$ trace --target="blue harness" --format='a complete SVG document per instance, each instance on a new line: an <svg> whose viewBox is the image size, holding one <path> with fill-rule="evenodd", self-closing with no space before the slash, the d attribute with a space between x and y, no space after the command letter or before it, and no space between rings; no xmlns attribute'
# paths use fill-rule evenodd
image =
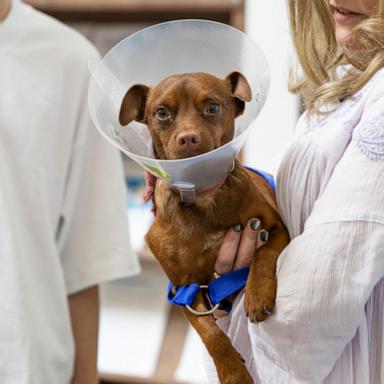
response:
<svg viewBox="0 0 384 384"><path fill-rule="evenodd" d="M243 268L238 270L232 271L222 275L207 285L202 286L196 283L192 283L186 286L182 286L174 287L171 281L168 286L168 293L167 297L169 303L187 307L191 312L197 315L207 315L213 313L213 311L219 308L229 312L231 311L231 303L225 300L227 298L233 294L241 290L246 284L249 272L249 268ZM209 301L212 307L211 310L204 312L197 312L191 308L200 289L205 289ZM275 184L272 176L265 172L248 167L245 168L256 173L264 178L271 186L275 191Z"/></svg>

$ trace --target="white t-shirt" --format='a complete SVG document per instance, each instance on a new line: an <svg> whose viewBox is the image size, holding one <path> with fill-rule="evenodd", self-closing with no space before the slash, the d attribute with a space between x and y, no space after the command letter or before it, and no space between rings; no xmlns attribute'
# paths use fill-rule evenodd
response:
<svg viewBox="0 0 384 384"><path fill-rule="evenodd" d="M87 92L89 79L88 62L98 57L96 50L80 35L58 22L15 0L10 13L0 26L0 304L0 383L5 384L67 384L71 379L74 360L74 346L68 310L67 295L104 281L134 274L139 271L138 262L130 247L127 219L122 165L117 151L105 141L93 126L88 113Z"/></svg>

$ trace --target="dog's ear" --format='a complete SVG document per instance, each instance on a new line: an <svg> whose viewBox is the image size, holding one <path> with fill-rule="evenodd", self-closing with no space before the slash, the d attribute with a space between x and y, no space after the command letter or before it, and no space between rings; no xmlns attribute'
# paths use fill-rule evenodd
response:
<svg viewBox="0 0 384 384"><path fill-rule="evenodd" d="M126 125L134 120L141 122L145 122L145 112L147 97L150 88L144 85L138 84L133 86L128 90L123 99L120 109L119 117L119 121L121 125Z"/></svg>
<svg viewBox="0 0 384 384"><path fill-rule="evenodd" d="M252 92L247 80L240 72L235 71L228 74L225 78L226 81L229 82L233 95L235 99L236 107L236 117L242 114L244 110L245 106L245 102L251 101L252 97Z"/></svg>

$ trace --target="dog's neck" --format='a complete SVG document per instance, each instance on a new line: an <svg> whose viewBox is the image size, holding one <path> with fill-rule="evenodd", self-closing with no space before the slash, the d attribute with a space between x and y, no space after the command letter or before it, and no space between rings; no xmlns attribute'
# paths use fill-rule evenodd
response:
<svg viewBox="0 0 384 384"><path fill-rule="evenodd" d="M221 218L226 222L230 216L235 217L239 207L243 202L249 187L249 182L241 165L236 161L233 171L227 174L224 180L219 184L214 186L210 189L196 195L196 200L194 204L182 204L180 197L179 192L172 189L164 182L159 179L156 185L155 192L156 215L159 215L166 220L170 220L174 223L181 219L196 216L203 219L208 223L214 224ZM231 204L227 203L231 200Z"/></svg>
<svg viewBox="0 0 384 384"><path fill-rule="evenodd" d="M228 174L226 174L220 181L204 189L199 191L195 191L193 190L189 191L181 190L177 188L171 188L174 192L180 196L180 202L184 204L184 205L188 205L195 204L196 202L197 197L203 197L214 194L220 189L225 182L228 176Z"/></svg>

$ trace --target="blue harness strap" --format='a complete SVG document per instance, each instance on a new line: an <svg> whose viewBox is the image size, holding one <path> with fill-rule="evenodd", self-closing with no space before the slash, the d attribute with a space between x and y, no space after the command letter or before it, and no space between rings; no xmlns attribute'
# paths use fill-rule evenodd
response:
<svg viewBox="0 0 384 384"><path fill-rule="evenodd" d="M206 293L212 306L222 303L220 307L230 313L231 307L230 303L224 302L226 298L239 291L245 286L249 272L249 268L245 268L230 272L229 272L212 281L208 286ZM192 306L195 300L197 294L200 289L199 285L195 283L192 283L186 286L178 286L174 295L173 293L174 287L172 283L169 283L168 288L168 299L169 303L181 306Z"/></svg>
<svg viewBox="0 0 384 384"><path fill-rule="evenodd" d="M246 285L249 272L249 268L244 268L229 272L212 281L208 286L206 293L211 304L213 306L220 304L220 309L230 312L231 308L231 304L225 301L226 298L239 291ZM181 306L187 306L192 307L197 294L200 289L200 285L196 283L192 283L186 286L179 286L175 288L171 282L168 284L168 294L167 296L169 303ZM272 176L265 172L248 167L244 167L260 175L275 189L275 184Z"/></svg>
<svg viewBox="0 0 384 384"><path fill-rule="evenodd" d="M242 289L246 283L248 276L249 272L249 268L243 268L225 274L214 280L208 285L208 289L207 291L212 305L216 305L234 293Z"/></svg>
<svg viewBox="0 0 384 384"><path fill-rule="evenodd" d="M243 167L261 176L270 184L274 191L276 189L275 182L272 175L269 174L263 171L262 171L246 166Z"/></svg>
<svg viewBox="0 0 384 384"><path fill-rule="evenodd" d="M197 294L200 288L199 284L193 283L186 286L179 286L177 289L175 294L172 293L173 289L173 284L169 281L168 288L168 293L167 297L169 303L178 305L183 306L187 305L192 306L195 300Z"/></svg>

